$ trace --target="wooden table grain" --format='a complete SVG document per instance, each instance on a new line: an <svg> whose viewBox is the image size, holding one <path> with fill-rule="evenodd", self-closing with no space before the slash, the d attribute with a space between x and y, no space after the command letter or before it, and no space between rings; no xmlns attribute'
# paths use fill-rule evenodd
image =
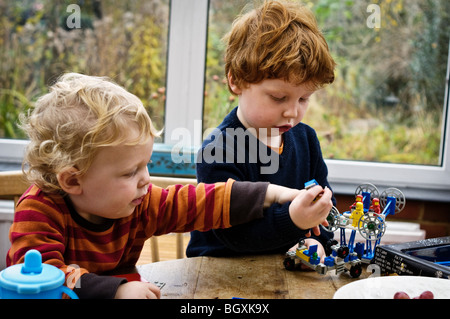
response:
<svg viewBox="0 0 450 319"><path fill-rule="evenodd" d="M371 276L364 266L362 275L356 279L350 277L348 273L336 274L333 269L323 276L311 270L287 271L283 265L284 255L260 255L256 256L222 257L203 257L187 258L153 263L137 266L138 273L149 282L156 282L162 284L161 299L229 299L234 297L249 299L331 299L338 288L344 285Z"/></svg>

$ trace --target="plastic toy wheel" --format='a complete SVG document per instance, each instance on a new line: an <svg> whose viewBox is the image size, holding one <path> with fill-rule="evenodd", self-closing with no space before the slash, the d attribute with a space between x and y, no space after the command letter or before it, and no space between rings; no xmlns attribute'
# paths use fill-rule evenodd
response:
<svg viewBox="0 0 450 319"><path fill-rule="evenodd" d="M358 223L358 229L361 236L368 240L376 240L381 238L385 234L386 227L384 219L377 214L369 213L365 213L360 219Z"/></svg>
<svg viewBox="0 0 450 319"><path fill-rule="evenodd" d="M283 263L284 266L286 270L290 270L291 271L295 269L295 260L289 257L286 257Z"/></svg>
<svg viewBox="0 0 450 319"><path fill-rule="evenodd" d="M325 229L331 232L333 232L339 228L339 224L340 214L338 210L335 206L333 206L329 213L329 214L327 217L328 226L324 226Z"/></svg>
<svg viewBox="0 0 450 319"><path fill-rule="evenodd" d="M384 190L380 197L380 203L384 208L386 205L388 196L389 197L394 197L396 201L395 204L395 214L401 212L404 208L406 204L406 200L404 195L399 189L395 188L387 188L389 189Z"/></svg>
<svg viewBox="0 0 450 319"><path fill-rule="evenodd" d="M341 259L345 259L349 254L349 248L346 246L342 246L338 248L336 252L338 257L343 258Z"/></svg>
<svg viewBox="0 0 450 319"><path fill-rule="evenodd" d="M376 186L370 183L365 183L367 184L362 184L357 187L355 191L355 197L358 195L362 194L362 192L367 192L371 194L371 198L378 198L379 194L379 192Z"/></svg>
<svg viewBox="0 0 450 319"><path fill-rule="evenodd" d="M361 275L362 271L362 269L361 264L359 264L352 266L350 269L350 276L353 278L357 278Z"/></svg>

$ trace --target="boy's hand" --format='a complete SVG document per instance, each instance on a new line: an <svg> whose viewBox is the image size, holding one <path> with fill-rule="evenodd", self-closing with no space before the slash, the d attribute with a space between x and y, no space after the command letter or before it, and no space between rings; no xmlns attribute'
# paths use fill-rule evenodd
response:
<svg viewBox="0 0 450 319"><path fill-rule="evenodd" d="M160 299L160 289L155 285L151 283L136 281L132 281L120 285L116 292L115 299Z"/></svg>
<svg viewBox="0 0 450 319"><path fill-rule="evenodd" d="M278 185L273 184L269 184L267 189L266 196L264 204L264 208L268 207L275 203L281 204L292 201L301 193L307 190L301 190L285 187Z"/></svg>
<svg viewBox="0 0 450 319"><path fill-rule="evenodd" d="M328 225L326 219L332 207L332 191L326 187L324 190L321 186L316 186L306 191L300 192L291 203L289 207L289 213L291 218L295 225L301 229L313 229L314 234L319 235L320 231L319 224Z"/></svg>

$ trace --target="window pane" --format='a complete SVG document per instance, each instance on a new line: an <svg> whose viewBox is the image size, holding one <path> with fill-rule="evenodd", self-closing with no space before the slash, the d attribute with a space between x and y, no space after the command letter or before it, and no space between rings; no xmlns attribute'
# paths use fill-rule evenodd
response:
<svg viewBox="0 0 450 319"><path fill-rule="evenodd" d="M207 56L205 78L205 89L203 127L204 129L216 127L222 120L237 104L237 99L228 91L226 79L224 72L224 63L223 61L225 46L221 39L230 29L234 19L250 1L246 0L234 0L228 1L210 0L210 5L208 29Z"/></svg>
<svg viewBox="0 0 450 319"><path fill-rule="evenodd" d="M169 0L132 1L96 0L81 1L23 0L21 1L6 1L0 7L0 138L24 138L23 133L16 126L18 115L25 112L37 98L48 91L48 87L61 74L67 72L77 72L91 75L108 76L141 99L158 128L163 128L164 117L167 36L169 15Z"/></svg>
<svg viewBox="0 0 450 319"><path fill-rule="evenodd" d="M445 0L411 1L396 0L370 1L312 0L305 2L315 13L319 26L323 31L337 65L335 82L313 95L308 111L303 121L316 129L326 158L380 162L440 165L441 142L444 122L443 116L450 29L450 2ZM228 92L224 79L222 58L224 46L219 40L230 28L232 22L247 2L211 0L210 7L206 81L204 128L215 127L228 112L239 103Z"/></svg>

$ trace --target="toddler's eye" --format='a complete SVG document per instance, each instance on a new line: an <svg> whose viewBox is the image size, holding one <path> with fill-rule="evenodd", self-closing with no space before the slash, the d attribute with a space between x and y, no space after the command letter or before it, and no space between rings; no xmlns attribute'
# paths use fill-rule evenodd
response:
<svg viewBox="0 0 450 319"><path fill-rule="evenodd" d="M130 172L129 172L123 175L126 177L132 177L136 175L137 171L138 170L134 170Z"/></svg>

